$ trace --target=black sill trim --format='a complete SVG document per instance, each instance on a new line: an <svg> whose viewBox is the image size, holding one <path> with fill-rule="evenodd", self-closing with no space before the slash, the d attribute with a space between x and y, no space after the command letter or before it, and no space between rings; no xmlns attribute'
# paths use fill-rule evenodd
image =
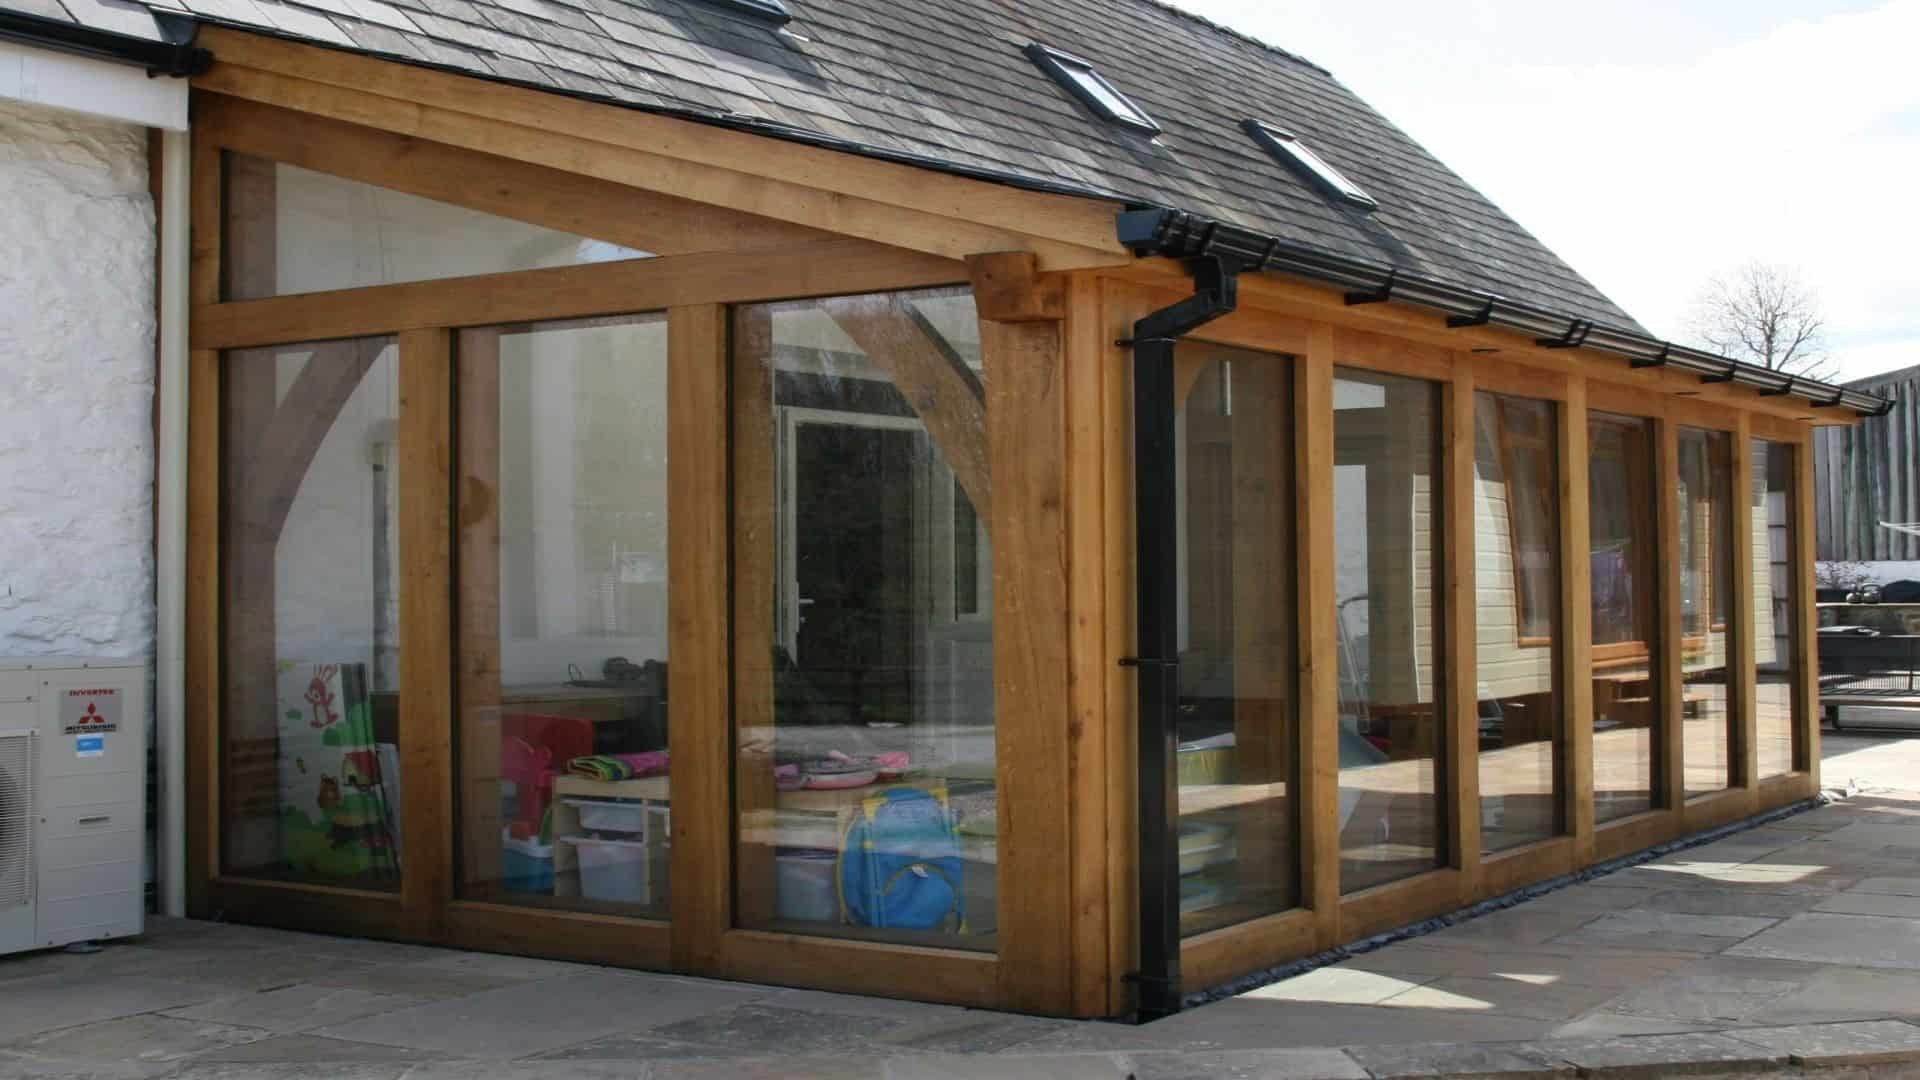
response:
<svg viewBox="0 0 1920 1080"><path fill-rule="evenodd" d="M1864 417L1884 416L1894 407L1891 399L1784 374L1566 314L1558 314L1466 288L1323 252L1267 235L1178 210L1145 207L1119 215L1118 238L1138 256L1161 256L1179 259L1213 256L1228 260L1242 271L1277 272L1368 295L1390 287L1392 299L1441 311L1464 325L1496 325L1557 343L1574 339L1583 347L1623 356L1643 367L1657 364L1757 389L1763 396L1793 396L1818 406L1847 408Z"/></svg>
<svg viewBox="0 0 1920 1080"><path fill-rule="evenodd" d="M204 73L212 63L212 54L207 50L192 46L192 24L186 24L186 33L173 41L157 41L102 31L75 23L0 9L0 39L86 57L143 67L150 76L188 77Z"/></svg>

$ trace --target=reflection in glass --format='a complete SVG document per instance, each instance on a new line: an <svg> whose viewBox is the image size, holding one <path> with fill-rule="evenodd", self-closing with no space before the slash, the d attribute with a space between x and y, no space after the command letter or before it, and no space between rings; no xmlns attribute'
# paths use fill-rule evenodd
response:
<svg viewBox="0 0 1920 1080"><path fill-rule="evenodd" d="M1557 445L1555 407L1551 402L1480 392L1475 394L1475 571L1477 602L1477 713L1482 846L1489 852L1558 835L1562 830L1558 777L1563 719L1558 676L1560 657L1558 604L1559 564Z"/></svg>
<svg viewBox="0 0 1920 1080"><path fill-rule="evenodd" d="M225 246L222 253L225 300L241 300L647 257L648 253L279 162L229 151L224 157Z"/></svg>
<svg viewBox="0 0 1920 1080"><path fill-rule="evenodd" d="M1342 891L1351 892L1438 867L1443 857L1437 771L1441 735L1439 538L1439 386L1420 380L1340 368L1334 384L1336 463L1334 479L1336 614L1340 654L1339 791Z"/></svg>
<svg viewBox="0 0 1920 1080"><path fill-rule="evenodd" d="M222 777L223 869L228 873L373 889L397 889L401 867L399 764L398 535L393 464L398 403L397 360L392 338L382 337L231 351L224 356L222 395Z"/></svg>
<svg viewBox="0 0 1920 1080"><path fill-rule="evenodd" d="M1723 432L1681 427L1678 436L1679 502L1677 518L1682 628L1682 753L1687 797L1722 790L1732 784L1732 714L1729 697L1730 617L1733 577L1731 436Z"/></svg>
<svg viewBox="0 0 1920 1080"><path fill-rule="evenodd" d="M1592 743L1595 821L1603 822L1651 809L1654 805L1654 781L1662 754L1655 733L1659 695L1655 658L1658 654L1657 530L1651 493L1656 490L1654 427L1649 419L1589 412L1589 490L1591 566L1593 738Z"/></svg>
<svg viewBox="0 0 1920 1080"><path fill-rule="evenodd" d="M1786 444L1757 439L1752 441L1753 468L1751 485L1755 606L1753 632L1757 664L1756 751L1759 778L1789 773L1794 770L1796 718L1793 703L1793 686L1797 676L1797 576L1794 571L1792 526L1793 503L1794 448Z"/></svg>
<svg viewBox="0 0 1920 1080"><path fill-rule="evenodd" d="M668 909L670 775L668 728L668 385L666 320L651 315L475 328L458 335L461 721L458 733L461 894L469 899L664 918Z"/></svg>
<svg viewBox="0 0 1920 1080"><path fill-rule="evenodd" d="M1184 341L1177 351L1178 500L1184 517L1179 534L1180 719L1178 757L1182 931L1192 935L1297 906L1294 802L1295 695L1292 417L1290 361L1280 357Z"/></svg>
<svg viewBox="0 0 1920 1080"><path fill-rule="evenodd" d="M984 382L976 317L970 291L943 290L750 306L736 309L734 333L737 828L736 915L739 926L984 950L994 950L997 920L993 568Z"/></svg>

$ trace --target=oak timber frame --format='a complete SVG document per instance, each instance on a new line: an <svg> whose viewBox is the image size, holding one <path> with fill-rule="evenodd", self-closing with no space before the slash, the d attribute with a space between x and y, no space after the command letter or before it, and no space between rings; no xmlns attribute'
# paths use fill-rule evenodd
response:
<svg viewBox="0 0 1920 1080"><path fill-rule="evenodd" d="M188 603L189 900L192 913L329 931L1061 1015L1114 1016L1135 1008L1135 673L1117 663L1135 647L1130 351L1118 345L1138 319L1191 291L1178 264L1134 258L1114 240L1116 204L1019 189L213 27L201 35L218 62L195 81ZM1812 797L1819 782L1812 595L1812 428L1855 417L1580 349L1550 349L1500 328L1447 329L1442 317L1389 303L1350 307L1336 290L1246 275L1237 312L1195 332L1196 339L1263 352L1293 366L1297 544L1299 908L1190 938L1182 944L1183 987L1191 992L1636 850ZM734 918L736 639L744 624L730 552L740 514L730 304L972 284L987 368L982 514L993 522L1001 947L995 955L736 929ZM454 842L457 609L453 335L464 326L666 311L672 408L669 496L675 693L672 923L458 900ZM1472 491L1475 388L1556 402L1565 750L1557 772L1565 835L1482 858L1473 679L1448 675L1441 757L1446 864L1422 875L1342 896L1338 872L1332 388L1336 365L1414 376L1441 384L1445 489ZM405 872L394 894L259 880L221 873L221 377L223 350L374 335L398 335L400 532ZM1797 578L1794 773L1762 780L1755 774L1752 545L1735 542L1732 647L1735 787L1686 802L1680 778L1679 651L1662 648L1666 758L1652 812L1594 827L1586 411L1591 407L1654 419L1659 450L1661 549L1675 550L1676 424L1733 433L1733 537L1750 537L1750 436L1794 446L1792 557ZM653 259L238 301L223 299L223 208L222 152L241 152L658 253ZM1474 667L1473 504L1455 494L1441 506L1446 672ZM1661 641L1679 643L1676 558L1665 558Z"/></svg>

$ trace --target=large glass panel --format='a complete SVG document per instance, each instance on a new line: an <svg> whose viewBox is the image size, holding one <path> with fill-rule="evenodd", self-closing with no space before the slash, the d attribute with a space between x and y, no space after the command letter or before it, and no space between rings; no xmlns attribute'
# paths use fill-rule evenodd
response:
<svg viewBox="0 0 1920 1080"><path fill-rule="evenodd" d="M1475 557L1477 604L1477 702L1482 848L1490 852L1560 834L1563 822L1558 778L1564 723L1559 680L1559 560L1557 420L1552 402L1479 392L1475 399Z"/></svg>
<svg viewBox="0 0 1920 1080"><path fill-rule="evenodd" d="M1679 502L1677 523L1682 627L1682 759L1687 797L1725 789L1733 782L1731 749L1733 742L1728 673L1731 644L1729 629L1733 582L1731 436L1723 432L1682 427L1678 434Z"/></svg>
<svg viewBox="0 0 1920 1080"><path fill-rule="evenodd" d="M222 728L221 732L222 868L227 873L363 888L396 889L401 869L398 733L400 670L397 508L393 464L398 405L397 350L389 337L235 350L224 356L222 383Z"/></svg>
<svg viewBox="0 0 1920 1080"><path fill-rule="evenodd" d="M997 920L993 554L988 496L984 378L973 299L964 289L749 305L735 312L734 438L737 809L736 920L742 926L979 950L995 949Z"/></svg>
<svg viewBox="0 0 1920 1080"><path fill-rule="evenodd" d="M515 904L658 917L668 912L670 774L668 751L668 331L664 317L644 315L469 329L459 336L460 722L458 734L461 895Z"/></svg>
<svg viewBox="0 0 1920 1080"><path fill-rule="evenodd" d="M1589 483L1593 725L1592 748L1595 821L1602 822L1652 809L1659 740L1654 738L1658 711L1658 596L1657 529L1651 492L1656 490L1654 426L1650 420L1595 412L1589 414Z"/></svg>
<svg viewBox="0 0 1920 1080"><path fill-rule="evenodd" d="M1186 341L1177 352L1177 480L1181 522L1178 552L1180 696L1178 760L1182 930L1191 935L1297 906L1294 780L1296 697L1291 361L1287 358Z"/></svg>
<svg viewBox="0 0 1920 1080"><path fill-rule="evenodd" d="M1754 584L1754 624L1752 629L1757 663L1756 746L1758 776L1762 778L1790 773L1795 768L1795 733L1799 728L1793 705L1793 687L1797 677L1799 623L1794 614L1799 600L1793 533L1795 448L1787 444L1757 439L1752 441L1752 513Z"/></svg>
<svg viewBox="0 0 1920 1080"><path fill-rule="evenodd" d="M1440 628L1440 387L1432 382L1339 368L1334 385L1336 454L1334 480L1336 611L1339 651L1339 797L1342 890L1351 892L1435 868L1444 858L1438 767L1443 725Z"/></svg>
<svg viewBox="0 0 1920 1080"><path fill-rule="evenodd" d="M231 152L225 156L224 298L240 300L646 257L644 252L283 163Z"/></svg>

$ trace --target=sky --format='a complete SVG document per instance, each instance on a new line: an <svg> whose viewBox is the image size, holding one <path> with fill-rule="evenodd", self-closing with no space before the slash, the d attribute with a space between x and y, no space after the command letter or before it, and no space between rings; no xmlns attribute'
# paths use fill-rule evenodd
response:
<svg viewBox="0 0 1920 1080"><path fill-rule="evenodd" d="M1843 380L1920 364L1920 0L1611 0L1602 4L1539 0L1175 0L1180 6L1319 63L1476 186L1663 339L1686 340L1686 312L1707 279L1753 258L1796 268L1825 309L1829 350Z"/></svg>

